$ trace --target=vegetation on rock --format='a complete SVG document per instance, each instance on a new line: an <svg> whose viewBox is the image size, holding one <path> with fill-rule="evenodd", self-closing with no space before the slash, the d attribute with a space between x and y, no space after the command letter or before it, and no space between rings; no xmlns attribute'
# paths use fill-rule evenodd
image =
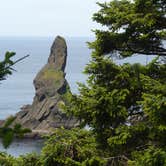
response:
<svg viewBox="0 0 166 166"><path fill-rule="evenodd" d="M43 79L50 80L59 80L63 78L63 72L62 71L58 71L57 69L57 71L54 69L48 68L50 69L45 70L43 74Z"/></svg>

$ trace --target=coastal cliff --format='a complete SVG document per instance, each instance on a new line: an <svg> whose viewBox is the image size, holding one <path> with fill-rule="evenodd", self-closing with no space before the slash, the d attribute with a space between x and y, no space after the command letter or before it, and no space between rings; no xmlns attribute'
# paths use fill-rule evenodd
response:
<svg viewBox="0 0 166 166"><path fill-rule="evenodd" d="M74 127L77 123L76 119L72 117L68 117L65 113L63 113L59 107L60 103L65 103L65 101L64 96L68 93L70 93L69 86L65 78L65 72L64 72L66 64L67 56L67 46L65 41L62 37L58 36L57 36L51 48L51 49L47 64L41 69L34 80L35 94L32 105L26 105L21 108L21 111L16 114L16 118L14 122L15 123L19 123L24 127L29 128L33 131L48 131L53 128L58 128L62 126L65 128L70 128Z"/></svg>

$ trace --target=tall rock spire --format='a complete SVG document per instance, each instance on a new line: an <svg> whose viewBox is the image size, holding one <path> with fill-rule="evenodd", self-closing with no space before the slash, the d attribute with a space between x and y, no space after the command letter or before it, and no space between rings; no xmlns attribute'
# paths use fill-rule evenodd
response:
<svg viewBox="0 0 166 166"><path fill-rule="evenodd" d="M64 71L66 65L67 51L67 46L65 40L61 37L59 36L58 35L52 45L50 55L48 59L48 63L51 64L53 64L57 70L61 70Z"/></svg>
<svg viewBox="0 0 166 166"><path fill-rule="evenodd" d="M48 60L47 64L41 69L34 80L34 84L36 92L35 95L32 105L26 105L22 107L22 111L21 111L16 114L16 118L15 123L19 123L23 125L23 127L29 128L33 130L47 130L53 128L57 128L62 126L66 128L69 128L74 127L77 121L73 118L71 117L67 117L66 114L62 113L58 107L58 103L63 101L63 97L65 93L69 93L68 90L68 84L65 78L65 74L64 72L66 64L67 54L67 48L65 40L61 37L57 36L51 48L51 51Z"/></svg>

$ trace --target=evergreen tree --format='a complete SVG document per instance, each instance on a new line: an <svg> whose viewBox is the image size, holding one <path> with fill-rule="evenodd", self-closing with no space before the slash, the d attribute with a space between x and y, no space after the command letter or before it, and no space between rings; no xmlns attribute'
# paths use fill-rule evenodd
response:
<svg viewBox="0 0 166 166"><path fill-rule="evenodd" d="M137 53L149 55L161 55L166 56L166 50L163 46L162 38L163 40L166 35L166 30L165 32L166 24L166 19L165 15L166 11L166 4L165 0L133 0L133 2L126 0L115 0L108 3L97 3L101 7L100 11L93 16L93 20L99 23L103 26L107 27L107 31L101 30L95 30L96 38L97 38L95 42L91 43L91 47L94 48L98 55L100 55L118 52L122 57L133 55L133 53Z"/></svg>
<svg viewBox="0 0 166 166"><path fill-rule="evenodd" d="M93 15L93 20L108 28L105 30L95 30L96 40L88 45L93 49L91 62L86 67L85 72L89 77L86 84L79 84L80 94L72 96L69 108L70 111L81 120L83 126L87 124L96 135L96 140L101 148L109 153L113 160L119 164L121 160L135 160L134 153L141 154L145 157L149 155L149 148L154 147L159 149L159 155L165 153L166 147L165 142L166 138L166 64L160 58L166 56L166 50L163 44L166 32L166 2L161 0L135 0L132 2L125 0L115 0L108 3L98 3L101 8L99 12ZM145 66L140 64L128 64L118 65L113 62L112 58L115 54L122 58L136 54L156 55L159 56L150 63ZM158 166L160 162L156 157L153 162ZM166 164L166 158L161 162ZM136 160L135 164L140 162Z"/></svg>

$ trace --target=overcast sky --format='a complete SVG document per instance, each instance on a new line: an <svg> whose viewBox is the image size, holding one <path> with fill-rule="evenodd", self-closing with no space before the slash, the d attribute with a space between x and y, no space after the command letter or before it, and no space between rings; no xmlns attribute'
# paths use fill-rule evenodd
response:
<svg viewBox="0 0 166 166"><path fill-rule="evenodd" d="M92 14L98 10L98 6L96 4L96 0L0 0L0 36L54 36L58 35L69 36L91 36L94 34L90 31L100 26L91 20ZM103 2L105 0L98 0L99 2Z"/></svg>

